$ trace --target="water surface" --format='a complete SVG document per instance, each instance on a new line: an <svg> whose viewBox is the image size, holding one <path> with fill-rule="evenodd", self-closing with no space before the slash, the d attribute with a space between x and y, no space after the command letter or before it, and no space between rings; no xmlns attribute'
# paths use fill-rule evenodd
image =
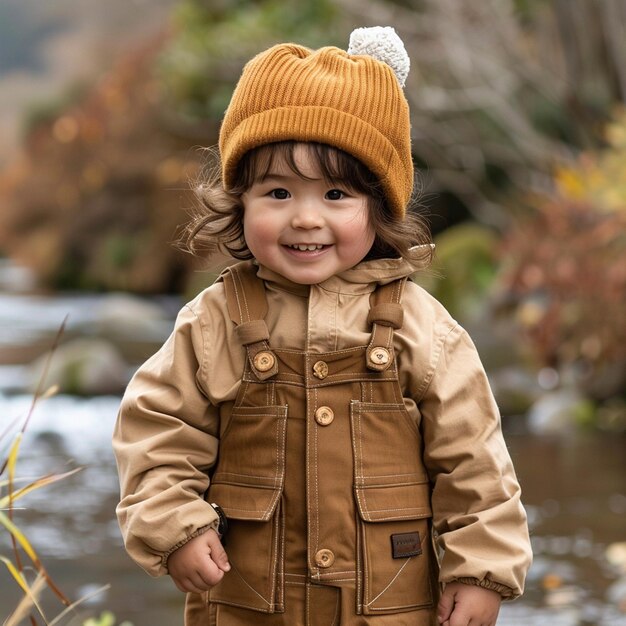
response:
<svg viewBox="0 0 626 626"><path fill-rule="evenodd" d="M95 614L106 608L113 610L120 621L125 618L137 626L172 625L182 624L182 596L168 578L151 579L125 555L114 515L118 486L110 439L119 400L116 396L85 399L63 396L46 400L36 408L23 443L18 474L25 478L79 466L84 470L69 479L28 496L23 502L26 509L15 512L16 521L27 533L53 578L72 600L110 583L110 589L93 598L80 615ZM531 527L535 558L524 599L504 605L498 622L499 626L626 626L626 614L619 612L614 596L620 582L619 572L608 563L605 554L608 544L626 541L625 440L617 437L583 435L567 438L540 438L526 434L518 428L507 428L507 440L522 487ZM9 418L27 415L31 400L29 396L0 396L0 433ZM7 573L0 570L0 615L4 616L21 594ZM51 616L62 608L48 595L45 604ZM3 536L1 554L10 552Z"/></svg>

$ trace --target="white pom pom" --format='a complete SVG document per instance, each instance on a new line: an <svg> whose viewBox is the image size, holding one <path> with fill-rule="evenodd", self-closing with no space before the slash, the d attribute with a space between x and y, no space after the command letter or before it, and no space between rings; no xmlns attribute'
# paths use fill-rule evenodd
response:
<svg viewBox="0 0 626 626"><path fill-rule="evenodd" d="M404 86L410 67L410 59L400 38L392 27L384 27L377 26L373 27L359 28L351 32L349 43L348 53L354 55L368 55L390 66L394 72L401 86Z"/></svg>

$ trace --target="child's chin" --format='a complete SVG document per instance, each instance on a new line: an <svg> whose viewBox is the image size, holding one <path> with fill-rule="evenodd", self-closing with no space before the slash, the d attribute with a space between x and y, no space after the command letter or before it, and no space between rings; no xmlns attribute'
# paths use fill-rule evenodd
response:
<svg viewBox="0 0 626 626"><path fill-rule="evenodd" d="M303 271L302 272L296 271L286 271L283 275L292 282L304 285L311 285L320 283L331 277L327 272Z"/></svg>

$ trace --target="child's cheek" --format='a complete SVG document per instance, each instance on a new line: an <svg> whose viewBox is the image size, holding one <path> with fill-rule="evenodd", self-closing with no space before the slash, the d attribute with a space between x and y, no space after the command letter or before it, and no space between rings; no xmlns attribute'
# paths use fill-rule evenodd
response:
<svg viewBox="0 0 626 626"><path fill-rule="evenodd" d="M275 245L277 240L277 234L274 229L270 220L267 219L267 215L259 214L250 215L244 218L244 236L249 249L256 258L258 258L268 251L270 246Z"/></svg>

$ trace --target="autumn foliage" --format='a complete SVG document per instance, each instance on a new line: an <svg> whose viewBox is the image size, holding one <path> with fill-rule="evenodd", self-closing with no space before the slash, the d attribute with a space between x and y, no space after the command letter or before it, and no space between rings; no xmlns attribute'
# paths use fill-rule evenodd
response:
<svg viewBox="0 0 626 626"><path fill-rule="evenodd" d="M517 222L504 241L501 284L514 300L517 318L540 360L546 365L558 368L573 363L595 369L610 364L618 364L626 361L626 325L624 321L626 302L626 112L620 111L606 133L607 144L604 149L584 153L568 167L561 167L555 174L555 194L533 197L535 210Z"/></svg>
<svg viewBox="0 0 626 626"><path fill-rule="evenodd" d="M179 288L185 265L184 256L166 243L174 238L176 226L187 217L182 209L189 204L184 197L189 188L188 179L195 171L197 154L190 146L189 137L180 138L184 125L171 123L161 102L162 96L152 71L154 61L167 38L160 36L122 59L90 89L76 98L73 104L34 123L21 153L0 178L0 249L17 261L34 269L41 282L51 287L160 292Z"/></svg>

